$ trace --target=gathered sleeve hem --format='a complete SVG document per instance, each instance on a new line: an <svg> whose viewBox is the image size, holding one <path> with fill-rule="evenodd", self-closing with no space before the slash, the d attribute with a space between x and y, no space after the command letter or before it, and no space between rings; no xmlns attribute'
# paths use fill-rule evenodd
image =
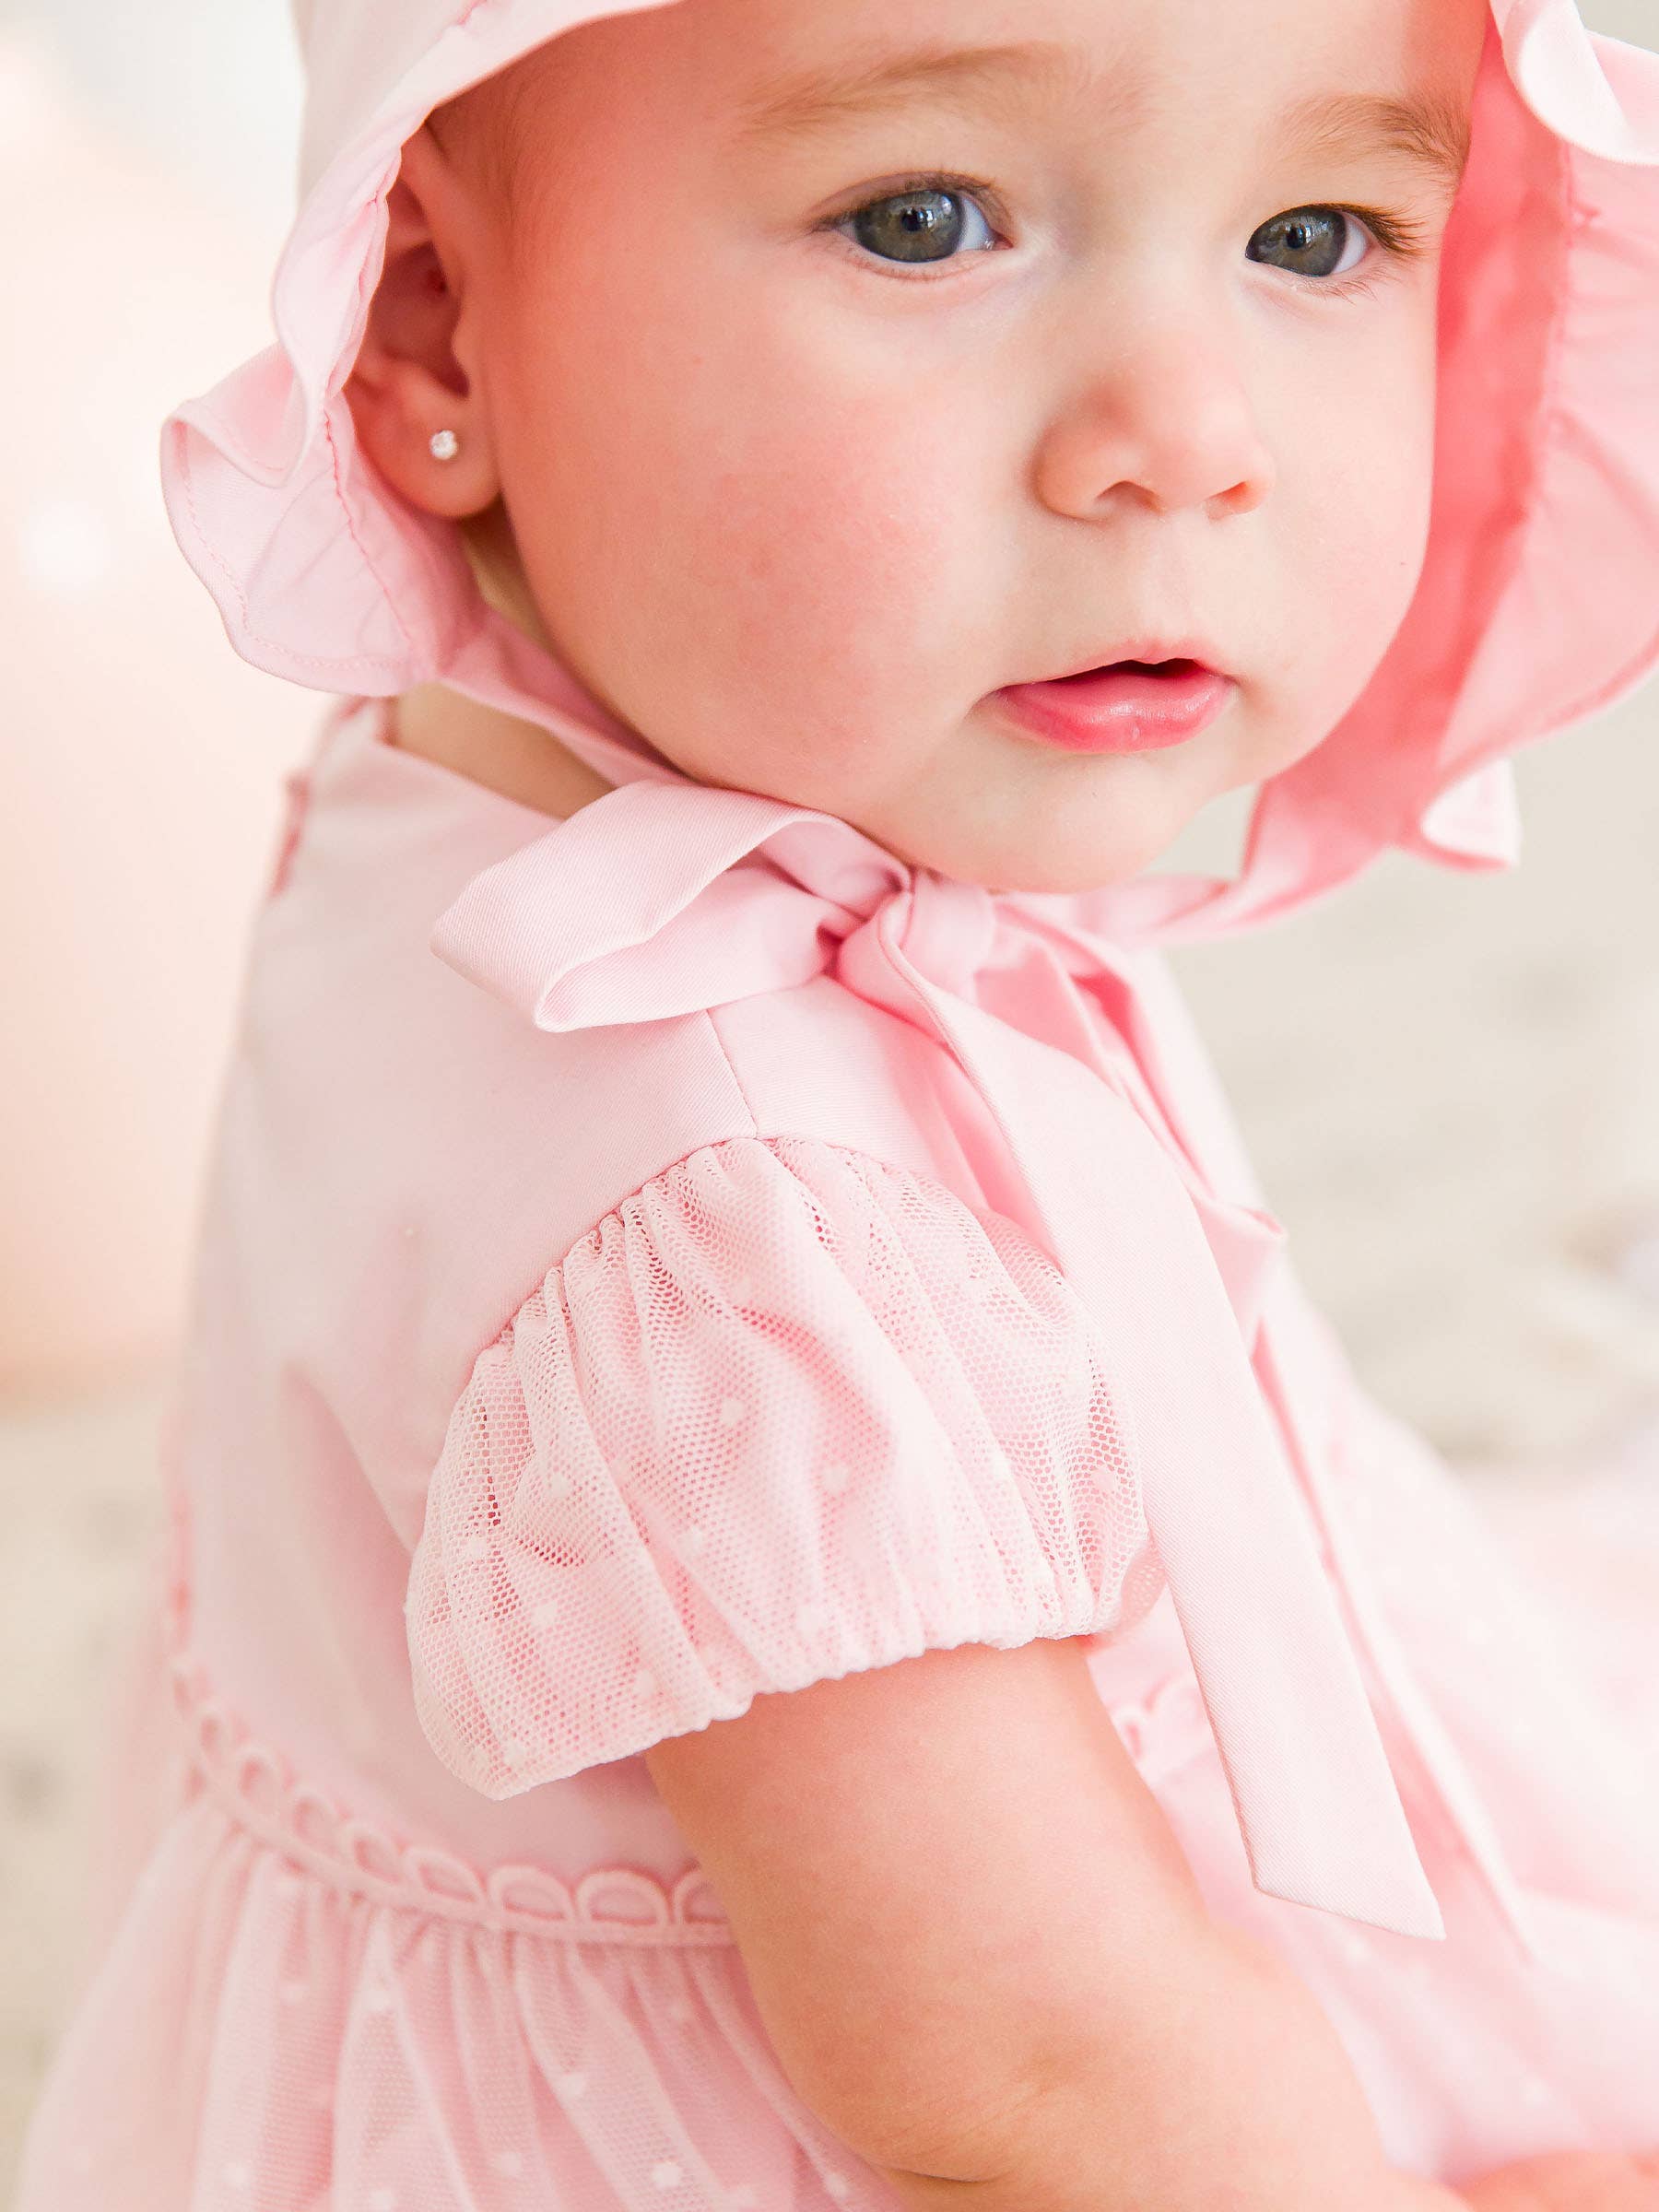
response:
<svg viewBox="0 0 1659 2212"><path fill-rule="evenodd" d="M1147 1613L1164 1584L1112 1387L1109 1347L1094 1343L1081 1300L1054 1265L1013 1222L977 1211L936 1180L817 1139L742 1137L699 1149L629 1196L560 1259L478 1358L452 1415L411 1566L406 1608L415 1702L426 1736L449 1770L490 1798L504 1798L742 1713L756 1697L891 1664L931 1649L1121 1633Z"/></svg>

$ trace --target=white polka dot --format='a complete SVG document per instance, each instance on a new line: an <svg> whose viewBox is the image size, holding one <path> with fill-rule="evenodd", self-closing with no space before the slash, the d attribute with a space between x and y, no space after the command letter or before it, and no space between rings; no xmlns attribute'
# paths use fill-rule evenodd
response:
<svg viewBox="0 0 1659 2212"><path fill-rule="evenodd" d="M462 1557L473 1561L482 1560L488 1556L488 1542L482 1535L475 1535L466 1541L462 1547Z"/></svg>
<svg viewBox="0 0 1659 2212"><path fill-rule="evenodd" d="M851 1470L844 1462L833 1462L825 1466L821 1471L820 1478L824 1488L830 1494L841 1494L845 1488L850 1479Z"/></svg>
<svg viewBox="0 0 1659 2212"><path fill-rule="evenodd" d="M297 2006L302 2002L308 1994L309 1986L304 1981L296 1979L283 1980L279 1986L279 1998L285 2006Z"/></svg>
<svg viewBox="0 0 1659 2212"><path fill-rule="evenodd" d="M671 2159L654 2163L651 2170L651 2177L654 2185L660 2189L667 2189L677 2186L683 2178L682 2168Z"/></svg>
<svg viewBox="0 0 1659 2212"><path fill-rule="evenodd" d="M253 2181L252 2167L245 2161L237 2160L227 2163L222 2170L222 2177L227 2186L241 2193L251 2188Z"/></svg>
<svg viewBox="0 0 1659 2212"><path fill-rule="evenodd" d="M685 1529L683 1541L686 1550L693 1556L700 1556L704 1551L707 1540L706 1530L700 1524L690 1524Z"/></svg>
<svg viewBox="0 0 1659 2212"><path fill-rule="evenodd" d="M522 2154L514 2150L505 2150L495 2154L491 2161L494 2171L505 2178L512 2179L521 2177L524 2170L524 2160Z"/></svg>
<svg viewBox="0 0 1659 2212"><path fill-rule="evenodd" d="M758 2194L751 2184L742 2183L735 2186L729 2193L730 2205L739 2212L751 2212L751 2208L759 2206Z"/></svg>
<svg viewBox="0 0 1659 2212"><path fill-rule="evenodd" d="M363 2001L365 2010L371 2014L383 2015L393 2010L394 2001L391 1992L382 1986L376 1985L370 1988L365 1994Z"/></svg>
<svg viewBox="0 0 1659 2212"><path fill-rule="evenodd" d="M851 2185L844 2176L838 2172L829 2171L823 2175L824 2185L828 2194L838 2202L845 2201L851 2194Z"/></svg>
<svg viewBox="0 0 1659 2212"><path fill-rule="evenodd" d="M548 1628L556 1622L559 1615L559 1606L557 1601L546 1600L536 1605L531 1616L533 1624L539 1629Z"/></svg>
<svg viewBox="0 0 1659 2212"><path fill-rule="evenodd" d="M632 1686L635 1696L642 1700L650 1698L655 1694L658 1687L655 1677L649 1668L642 1666L636 1671Z"/></svg>
<svg viewBox="0 0 1659 2212"><path fill-rule="evenodd" d="M812 1636L820 1631L827 1622L828 1615L826 1607L816 1602L807 1602L798 1607L795 1616L795 1624L798 1631L804 1636Z"/></svg>
<svg viewBox="0 0 1659 2212"><path fill-rule="evenodd" d="M557 2085L563 2095L576 2099L584 2093L588 2085L588 2079L584 2071L573 2070L557 2077Z"/></svg>
<svg viewBox="0 0 1659 2212"><path fill-rule="evenodd" d="M718 1411L719 1423L725 1428L734 1428L744 1419L747 1408L744 1401L736 1397L727 1396L721 1401Z"/></svg>

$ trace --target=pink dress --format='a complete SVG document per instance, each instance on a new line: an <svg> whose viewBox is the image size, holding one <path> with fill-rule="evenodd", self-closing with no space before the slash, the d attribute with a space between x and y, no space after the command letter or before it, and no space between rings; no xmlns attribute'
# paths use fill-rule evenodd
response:
<svg viewBox="0 0 1659 2212"><path fill-rule="evenodd" d="M1653 1688L1654 1515L1622 1532L1619 1578L1580 1558L1570 1599L1546 1546L1524 1571L1423 1441L1370 1401L1306 1298L1161 953L1164 943L1258 924L1335 889L1391 845L1450 866L1503 868L1519 851L1508 753L1594 712L1659 665L1659 62L1583 30L1570 0L1494 0L1470 158L1444 257L1434 521L1419 592L1385 661L1339 728L1261 793L1237 882L1155 876L1078 897L997 894L903 864L836 817L689 782L482 603L451 528L418 518L360 462L345 402L403 142L433 105L599 9L582 0L335 0L300 10L312 81L300 211L274 289L278 344L168 420L162 476L176 535L248 660L344 700L292 786L288 831L256 924L202 1222L193 1324L168 1427L174 1539L152 1647L137 1652L114 1804L140 1861L45 2086L24 2151L22 2212L803 2212L893 2200L790 2089L764 2032L719 1902L653 1787L643 1752L775 1693L942 1647L1072 1637L1218 1915L1274 1946L1329 2011L1400 2167L1452 2180L1535 2150L1659 2144L1659 1695ZM385 742L381 700L431 678L546 726L617 788L561 824Z"/></svg>
<svg viewBox="0 0 1659 2212"><path fill-rule="evenodd" d="M702 794L629 787L562 825L386 742L378 705L335 716L295 796L277 881L260 912L204 1226L196 1320L171 1430L177 1543L158 1680L175 1703L176 1779L141 1875L34 2119L19 2212L261 2211L886 2206L891 2194L794 2096L771 2053L721 1908L652 1785L641 1750L776 1691L955 1643L1084 1636L1110 1713L1179 1832L1213 1911L1279 1949L1327 2006L1401 2166L1450 2176L1546 2147L1647 2145L1659 2126L1659 1693L1613 1697L1563 1646L1547 1592L1521 1582L1427 1447L1367 1400L1301 1293L1159 955L1083 957L1047 914L932 879L941 907L857 877L858 834L815 853L782 831L684 905ZM1148 1357L1014 1220L1007 1141L948 1045L897 1008L879 930L918 963L1066 1037L1029 1047L1094 1089L1088 1148L1164 1182L1205 1230L1155 1249L1139 1199L1091 1218L1182 1351L1182 1400L1205 1394L1194 1347L1253 1378L1322 1534L1200 1541L1153 1479L1171 1410ZM1411 1833L1391 1827L1365 1704L1334 1707L1299 1667L1358 1659ZM1332 1644L1307 1629L1282 1559L1361 1613ZM1230 1481L1181 1481L1218 1519L1255 1479L1241 1427ZM1213 1706L1207 1712L1164 1573L1173 1561ZM735 960L807 971L735 998ZM629 913L594 899L606 872L642 886Z"/></svg>

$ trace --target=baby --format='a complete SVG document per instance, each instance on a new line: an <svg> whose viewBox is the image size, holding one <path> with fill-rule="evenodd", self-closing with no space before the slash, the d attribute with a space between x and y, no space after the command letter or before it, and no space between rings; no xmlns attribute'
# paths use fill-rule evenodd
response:
<svg viewBox="0 0 1659 2212"><path fill-rule="evenodd" d="M1500 754L1650 667L1659 476L1645 451L1573 508L1606 571L1558 652L1559 468L1592 465L1544 411L1653 338L1659 212L1630 123L1565 2L1496 11L1599 153L1578 168L1512 88L1486 0L682 0L606 14L524 0L386 8L314 1L312 190L276 297L285 346L169 429L172 517L248 657L349 699L292 798L209 1198L196 1345L179 1402L173 1666L203 1792L182 1805L38 2116L20 2210L336 2212L1638 2212L1659 2206L1659 1811L1619 1714L1528 1642L1536 1607L1427 1450L1367 1402L1290 1277L1202 1055L1147 948L1199 910L1260 919L1351 876L1387 841L1476 866L1509 856ZM1211 799L1262 784L1246 882L1229 890L1146 873ZM1569 254L1606 253L1604 347L1563 323ZM167 2091L101 2021L178 2020ZM1521 698L1467 678L1535 652ZM1510 1753L1514 1711L1539 1722L1536 1766Z"/></svg>
<svg viewBox="0 0 1659 2212"><path fill-rule="evenodd" d="M413 505L465 522L498 602L688 776L835 813L915 865L999 888L1072 892L1134 877L1217 794L1288 769L1341 723L1398 631L1423 569L1433 475L1439 253L1463 169L1487 12L1480 0L991 0L907 7L901 46L877 0L701 0L585 25L441 111L406 147L382 280L350 395L366 449ZM994 1657L972 1646L816 1688L648 1752L651 1773L731 1911L769 2030L796 2087L919 2207L967 2200L999 2212L1426 2207L1450 2198L1384 2171L1362 2098L1318 2008L1278 1962L1209 1918L1167 1823L1103 1720L1076 1644L1041 1642ZM434 686L399 702L399 742L558 816L606 787L544 732ZM1659 2165L1567 2157L1464 2189L1482 2207L1659 2206Z"/></svg>

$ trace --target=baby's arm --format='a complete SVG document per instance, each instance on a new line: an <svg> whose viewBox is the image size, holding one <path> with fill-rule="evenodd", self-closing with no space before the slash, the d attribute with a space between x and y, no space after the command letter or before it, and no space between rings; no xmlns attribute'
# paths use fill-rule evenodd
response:
<svg viewBox="0 0 1659 2212"><path fill-rule="evenodd" d="M1211 1920L1174 1835L1116 1735L1077 1641L1040 1639L1008 1652L973 1643L755 1700L746 1714L653 1746L645 1755L656 1783L729 1911L760 2013L794 2088L835 2133L922 2212L962 2203L995 2212L1463 2212L1458 2198L1392 2173L1356 2076L1313 1996L1265 1948Z"/></svg>

